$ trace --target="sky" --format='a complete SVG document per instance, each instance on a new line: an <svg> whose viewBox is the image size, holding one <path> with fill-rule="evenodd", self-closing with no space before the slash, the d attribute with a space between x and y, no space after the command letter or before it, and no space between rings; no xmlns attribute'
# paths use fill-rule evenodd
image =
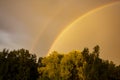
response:
<svg viewBox="0 0 120 80"><path fill-rule="evenodd" d="M24 48L30 50L30 52L34 52L35 53L39 56L45 56L47 55L49 51L58 50L58 49L56 48L60 46L56 44L58 43L60 43L62 44L61 40L57 39L68 26L79 18L88 13L98 8L106 5L115 3L119 3L119 0L0 0L0 50L2 50L4 48L13 49L17 49ZM110 10L107 9L102 11L103 10L100 10L101 14L99 14L98 13L100 11L96 11L98 15L94 15L96 16L101 15L106 19L110 18L110 19L114 18L114 16L115 14L117 19L120 19L117 17L120 17L119 14L116 15L116 13L119 13L119 12L118 8L115 8L116 10L114 14L114 9L109 8ZM82 46L82 49L85 45L85 47L88 46L84 44L82 45L77 47L76 49L77 49ZM62 49L61 51L65 51L70 50L72 49L68 49L64 48L64 50ZM97 26L97 22L101 21L103 21L101 19L98 21L96 21L96 18L94 18L96 22L96 24ZM110 13L111 13L110 16L106 17L103 16L105 16L109 14ZM91 22L91 24L93 20L85 19ZM69 43L75 43L75 41L74 40ZM108 11L103 14L101 13L105 11ZM77 44L81 44L78 40ZM80 34L81 36L85 34L77 33ZM65 42L64 43L68 40L66 39L64 40ZM113 22L117 21L118 22L116 19L115 21L111 21ZM90 45L93 47L93 46L91 43ZM82 25L85 26L87 29L86 25ZM116 5L120 5L120 4L116 4ZM66 35L64 36L67 38ZM91 16L93 15L94 16L92 13ZM74 48L73 47L69 47L72 48ZM75 30L74 33L76 32ZM54 46L55 43L56 45ZM75 47L73 44L74 47L75 49Z"/></svg>
<svg viewBox="0 0 120 80"><path fill-rule="evenodd" d="M90 52L92 52L92 50L95 45L99 45L101 49L100 50L100 57L101 57L107 60L111 60L118 64L120 63L120 50L119 52L120 46L120 36L119 38L120 30L120 12L117 11L120 9L120 2L118 3L119 2L115 3L109 4L99 8L95 9L92 11L87 13L81 17L76 20L72 23L65 29L63 31L56 39L54 43L51 48L50 53L53 50L55 50L59 52L66 52L74 50L83 50L85 46L86 47L90 48Z"/></svg>

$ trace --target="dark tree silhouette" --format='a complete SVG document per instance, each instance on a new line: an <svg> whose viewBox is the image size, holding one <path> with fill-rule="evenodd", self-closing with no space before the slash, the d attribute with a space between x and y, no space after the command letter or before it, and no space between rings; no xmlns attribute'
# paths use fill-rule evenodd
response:
<svg viewBox="0 0 120 80"><path fill-rule="evenodd" d="M120 65L118 66L115 65L112 61L104 60L99 57L100 52L100 48L98 45L93 48L93 52L91 53L90 53L88 48L84 48L84 49L82 52L78 51L72 51L68 53L64 54L61 54L55 51L51 54L48 56L44 57L40 57L36 63L37 59L35 54L30 54L28 50L23 49L10 51L5 49L4 50L0 52L0 80L120 80Z"/></svg>
<svg viewBox="0 0 120 80"><path fill-rule="evenodd" d="M36 60L36 56L32 54L30 54L28 50L21 49L19 50L10 51L10 53L8 50L4 49L1 53L0 51L0 80L36 80L38 76L37 65Z"/></svg>

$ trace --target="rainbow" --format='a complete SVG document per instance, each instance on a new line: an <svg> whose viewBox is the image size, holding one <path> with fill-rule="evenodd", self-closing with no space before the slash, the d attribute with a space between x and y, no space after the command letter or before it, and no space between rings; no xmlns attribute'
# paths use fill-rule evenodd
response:
<svg viewBox="0 0 120 80"><path fill-rule="evenodd" d="M81 16L75 20L62 30L58 36L57 36L52 45L49 51L48 50L48 55L51 51L53 50L51 50L53 46L54 46L58 39L59 39L63 36L66 31L68 31L72 26L73 28L73 24L74 25L79 21L80 21L86 17L98 11L103 9L114 5L118 3L119 2L120 2L120 1L115 1L116 2L112 2L104 5L96 8L92 10Z"/></svg>
<svg viewBox="0 0 120 80"><path fill-rule="evenodd" d="M113 1L103 5L91 10L88 12L80 16L67 26L65 26L65 28L61 31L53 42L53 43L50 48L48 52L49 53L50 53L53 46L54 46L58 39L62 37L64 33L68 30L76 23L89 15L90 15L98 11L111 6L118 3L119 1L120 3L120 0L116 0L114 1ZM35 40L32 46L31 50L32 52L34 47L35 48L37 44L38 43L42 32L40 32L40 33L36 39ZM46 26L43 31L47 28L47 25L52 21L49 21L48 24L44 25ZM62 9L61 7L60 11L56 12L59 14L59 13ZM56 15L52 18L54 18L58 15Z"/></svg>

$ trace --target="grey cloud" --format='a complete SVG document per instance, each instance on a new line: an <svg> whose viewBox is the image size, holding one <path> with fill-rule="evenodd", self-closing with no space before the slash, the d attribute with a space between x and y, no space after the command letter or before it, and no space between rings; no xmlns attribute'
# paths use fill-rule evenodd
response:
<svg viewBox="0 0 120 80"><path fill-rule="evenodd" d="M36 43L36 37L37 39L39 34L40 35L42 36L38 37L40 38L37 42L38 42L37 46L35 45L34 47L36 52L37 51L39 50L40 56L42 55L46 55L53 42L63 29L73 21L77 18L81 16L83 14L97 7L112 1L114 0L91 0L93 1L87 0L65 0L25 0L18 0L20 1L14 0L0 0L0 31L2 31L10 35L8 36L10 37L5 36L7 37L2 36L3 38L4 39L0 39L1 40L1 44L3 43L6 45L8 42L11 48L11 46L14 48L24 47L29 49L32 45L35 40ZM4 41L7 40L9 41Z"/></svg>

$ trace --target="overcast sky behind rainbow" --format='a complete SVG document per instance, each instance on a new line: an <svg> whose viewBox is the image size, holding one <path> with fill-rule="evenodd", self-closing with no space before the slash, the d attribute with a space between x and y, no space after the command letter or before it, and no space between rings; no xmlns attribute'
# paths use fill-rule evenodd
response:
<svg viewBox="0 0 120 80"><path fill-rule="evenodd" d="M84 47L86 47L90 48L90 50L96 45L100 45L101 49L101 53L100 56L104 59L108 59L113 61L118 64L120 63L120 35L119 37L120 31L120 0L0 0L0 51L4 48L11 49L9 50L24 48L30 50L30 52L34 52L38 56L45 56L49 53L55 50L59 52L68 52L74 50L78 50L82 51Z"/></svg>

